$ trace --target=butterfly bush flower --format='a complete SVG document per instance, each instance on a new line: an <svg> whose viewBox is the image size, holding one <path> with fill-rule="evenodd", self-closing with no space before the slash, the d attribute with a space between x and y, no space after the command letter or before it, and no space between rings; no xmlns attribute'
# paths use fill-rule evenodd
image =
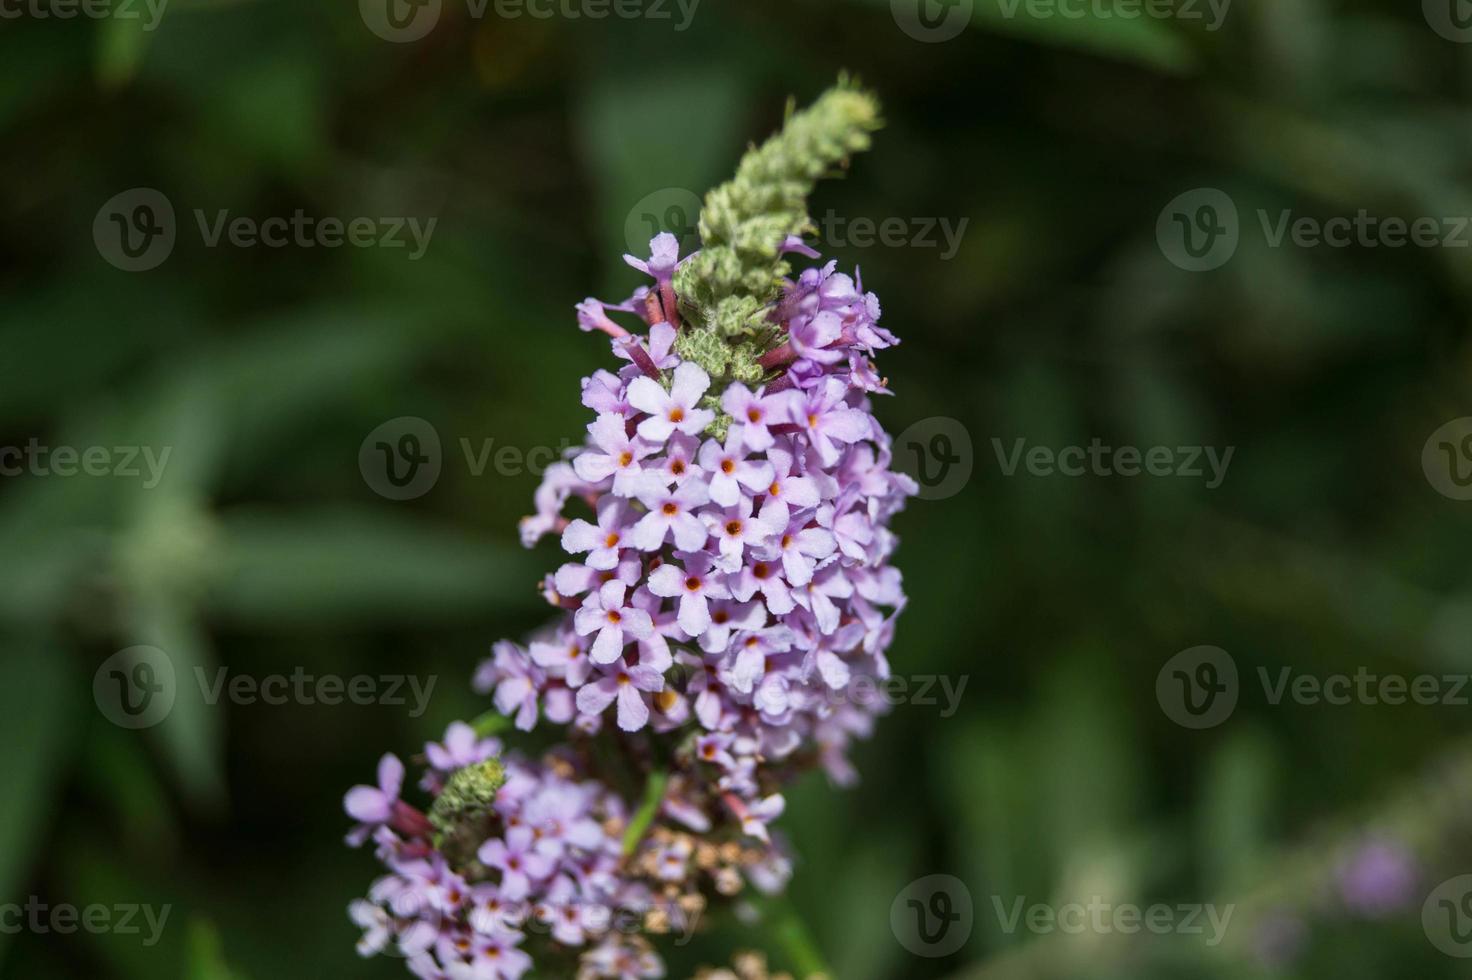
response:
<svg viewBox="0 0 1472 980"><path fill-rule="evenodd" d="M590 413L585 444L547 471L520 534L528 547L550 534L567 557L539 586L559 617L524 646L502 640L475 676L475 689L491 695L494 710L474 726L459 722L426 749L425 808L403 800L404 766L385 756L376 785L356 787L345 798L355 845L371 844L386 872L349 911L363 931L360 953L394 950L425 980L563 975L570 955L578 978L664 976L652 937L689 928L708 911L732 907L742 890L780 891L793 867L778 827L786 802L781 787L819 765L840 785L856 778L847 748L870 733L881 706L863 693L888 676L886 653L905 600L889 523L917 488L891 469L891 440L872 412L871 396L886 390L870 358L898 341L878 324L881 305L833 263L794 271L788 257L821 258L796 235L809 223L791 195L865 146L877 112L870 96L842 85L755 151L734 182L711 192L701 221L702 251L682 258L672 234L654 238L648 259L625 257L652 281L619 305L588 299L576 307L579 327L606 335L618 369L599 369L583 380L580 400ZM554 747L541 759L525 758L489 735L500 726L528 730L543 720L554 727ZM633 915L639 934L614 926ZM754 183L778 181L782 194Z"/></svg>

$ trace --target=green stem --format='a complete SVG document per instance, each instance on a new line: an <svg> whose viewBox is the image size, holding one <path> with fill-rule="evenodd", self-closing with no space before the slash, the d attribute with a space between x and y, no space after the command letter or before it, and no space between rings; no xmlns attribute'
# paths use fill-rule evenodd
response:
<svg viewBox="0 0 1472 980"><path fill-rule="evenodd" d="M643 802L626 828L622 844L622 850L625 857L633 854L654 819L663 800L669 777L668 771L658 769L651 772L645 786Z"/></svg>

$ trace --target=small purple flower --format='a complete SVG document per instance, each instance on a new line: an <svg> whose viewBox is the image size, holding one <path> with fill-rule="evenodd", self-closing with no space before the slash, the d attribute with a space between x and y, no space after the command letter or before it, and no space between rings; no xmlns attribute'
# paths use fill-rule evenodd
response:
<svg viewBox="0 0 1472 980"><path fill-rule="evenodd" d="M695 460L700 444L697 438L676 432L667 442L665 455L656 461L650 472L657 471L666 484L681 486L692 479L703 480L704 472Z"/></svg>
<svg viewBox="0 0 1472 980"><path fill-rule="evenodd" d="M699 464L709 476L709 498L724 507L734 506L742 495L742 486L753 493L761 493L773 484L774 468L770 462L749 460L750 450L744 447L742 435L734 426L728 434L724 447L714 439L706 441L699 453Z"/></svg>
<svg viewBox="0 0 1472 980"><path fill-rule="evenodd" d="M619 338L627 336L628 332L616 324L607 316L605 304L596 299L589 297L576 306L578 327L585 332L601 331L612 337Z"/></svg>
<svg viewBox="0 0 1472 980"><path fill-rule="evenodd" d="M731 688L748 695L765 676L769 657L791 649L793 638L791 630L784 626L778 626L739 636L735 645L735 655L729 671Z"/></svg>
<svg viewBox="0 0 1472 980"><path fill-rule="evenodd" d="M405 771L402 762L393 754L387 754L381 758L378 770L378 787L358 786L348 792L344 804L348 815L365 824L385 824L390 821L401 794Z"/></svg>
<svg viewBox="0 0 1472 980"><path fill-rule="evenodd" d="M651 257L647 262L629 254L623 256L624 260L629 266L650 276L662 284L671 280L675 271L679 264L679 243L677 238L669 232L661 232L650 241Z"/></svg>
<svg viewBox="0 0 1472 980"><path fill-rule="evenodd" d="M863 412L845 407L844 402L846 390L842 383L829 376L823 383L807 394L800 406L793 405L791 421L804 430L825 467L838 463L840 456L839 444L853 443L868 437L872 431L870 417Z"/></svg>
<svg viewBox="0 0 1472 980"><path fill-rule="evenodd" d="M538 713L538 694L543 682L539 671L520 647L508 641L500 641L493 645L493 664L496 681L494 699L498 710L509 717L514 715L516 728L525 731L531 730L535 725Z"/></svg>
<svg viewBox="0 0 1472 980"><path fill-rule="evenodd" d="M719 509L709 509L701 513L713 536L719 541L720 564L726 570L733 571L739 568L747 548L759 548L767 544L781 530L781 526L775 519L775 515L764 510L760 516L753 516L753 503L751 498L741 497L735 506Z"/></svg>
<svg viewBox="0 0 1472 980"><path fill-rule="evenodd" d="M423 814L400 799L405 771L402 762L393 754L386 754L380 761L377 774L378 786L354 786L344 797L344 807L348 815L360 823L346 837L351 846L361 846L379 827L388 826L407 836L418 836L429 832L430 826Z"/></svg>
<svg viewBox="0 0 1472 980"><path fill-rule="evenodd" d="M770 561L757 558L744 566L733 577L731 584L731 595L741 601L748 601L759 591L769 611L775 616L783 616L792 611L796 605L787 583L783 580L780 566Z"/></svg>
<svg viewBox="0 0 1472 980"><path fill-rule="evenodd" d="M672 534L677 548L684 551L694 551L704 547L709 535L708 526L693 512L710 500L705 484L697 480L691 480L671 490L659 489L641 494L640 499L648 511L633 527L629 535L630 542L641 551L657 551Z"/></svg>
<svg viewBox="0 0 1472 980"><path fill-rule="evenodd" d="M1351 912L1366 918L1381 919L1408 905L1414 897L1418 882L1418 876L1414 858L1403 845L1391 840L1371 840L1361 846L1338 868L1337 879L1341 900Z"/></svg>
<svg viewBox="0 0 1472 980"><path fill-rule="evenodd" d="M659 447L627 436L624 418L620 415L605 412L587 427L593 443L602 452L584 451L573 460L573 467L579 477L590 483L600 483L610 476L614 476L613 493L623 497L635 496L650 483L640 461L656 451Z"/></svg>
<svg viewBox="0 0 1472 980"><path fill-rule="evenodd" d="M708 375L696 364L685 362L674 371L671 389L667 392L659 383L647 377L636 378L629 384L628 399L631 405L648 415L638 426L638 434L653 443L663 444L675 430L688 435L699 435L714 419L714 411L695 407L711 383Z"/></svg>
<svg viewBox="0 0 1472 980"><path fill-rule="evenodd" d="M644 610L625 604L626 588L622 582L612 581L606 583L578 609L574 619L575 627L579 635L597 634L590 653L595 664L608 664L619 658L629 638L638 639L648 638L652 634L653 625L650 615Z"/></svg>
<svg viewBox="0 0 1472 980"><path fill-rule="evenodd" d="M776 440L768 427L790 421L793 401L802 397L793 391L764 396L764 388L754 393L738 382L730 385L722 396L722 408L734 423L733 431L739 431L746 446L757 453L771 448Z"/></svg>
<svg viewBox="0 0 1472 980"><path fill-rule="evenodd" d="M479 737L471 726L463 722L453 722L447 729L443 743L428 742L425 747L426 758L436 770L446 773L478 763L500 752L500 743L496 739Z"/></svg>
<svg viewBox="0 0 1472 980"><path fill-rule="evenodd" d="M792 590L793 597L797 604L810 611L815 618L822 633L826 635L834 632L839 627L840 613L834 599L847 599L853 594L854 586L838 566L831 565L820 571L807 585Z"/></svg>
<svg viewBox="0 0 1472 980"><path fill-rule="evenodd" d="M753 630L761 628L767 621L767 614L763 604L750 602L718 602L711 608L711 623L699 639L701 649L711 653L721 653L727 649L732 632L738 630Z"/></svg>
<svg viewBox="0 0 1472 980"><path fill-rule="evenodd" d="M678 623L681 629L692 638L698 637L706 631L711 621L708 600L730 598L730 593L721 580L722 576L714 569L709 558L701 556L686 557L684 569L670 563L663 564L649 576L649 590L654 595L668 598L679 597Z"/></svg>
<svg viewBox="0 0 1472 980"><path fill-rule="evenodd" d="M568 636L557 642L532 642L527 646L532 660L553 676L562 678L570 688L582 687L592 670L591 660L576 637Z"/></svg>
<svg viewBox="0 0 1472 980"><path fill-rule="evenodd" d="M617 700L617 723L622 730L631 732L640 730L647 724L650 712L648 704L643 692L654 693L664 689L663 675L651 668L641 665L629 667L621 662L595 683L588 684L579 690L577 700L579 711L589 715L599 715Z"/></svg>
<svg viewBox="0 0 1472 980"><path fill-rule="evenodd" d="M561 540L562 548L570 554L588 552L587 565L596 570L613 569L618 564L627 512L627 508L621 498L609 497L599 502L596 526L583 519L574 519L564 530Z"/></svg>
<svg viewBox="0 0 1472 980"><path fill-rule="evenodd" d="M822 526L808 526L809 516L800 513L768 549L759 556L768 562L780 560L786 580L793 586L805 586L811 581L817 563L831 556L837 547L834 535Z"/></svg>
<svg viewBox="0 0 1472 980"><path fill-rule="evenodd" d="M526 897L530 891L532 882L546 879L552 874L554 867L553 861L535 849L535 836L530 828L523 826L509 828L505 839L493 838L480 847L477 856L481 863L501 871L500 892L507 900L518 901Z"/></svg>
<svg viewBox="0 0 1472 980"><path fill-rule="evenodd" d="M804 318L792 324L789 341L794 351L800 356L820 364L831 365L842 361L845 356L843 350L833 349L829 346L839 341L843 333L842 319L835 312L824 310L809 318Z"/></svg>

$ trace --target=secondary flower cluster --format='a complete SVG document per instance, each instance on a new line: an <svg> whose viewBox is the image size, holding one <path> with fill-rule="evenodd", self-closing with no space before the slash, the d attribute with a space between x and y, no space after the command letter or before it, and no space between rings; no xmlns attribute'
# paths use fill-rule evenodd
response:
<svg viewBox="0 0 1472 980"><path fill-rule="evenodd" d="M771 312L755 385L712 376L684 344L673 280L679 261L673 235L654 239L650 260L625 259L655 280L617 307L589 300L578 306L580 326L608 334L625 367L584 378L581 401L593 414L586 445L547 470L521 534L527 546L554 533L571 559L543 582L543 593L564 615L524 646L501 641L475 680L520 730L544 720L571 729L568 749L543 766L508 762L506 784L494 792L468 866L399 800L394 775L348 802L392 872L355 913L369 928L365 949L375 951L394 939L420 977L516 977L528 967L515 917L489 928L478 908L525 901L551 910L580 902L700 911L708 894L730 895L748 881L764 891L782 888L791 868L767 826L785 807L780 787L799 771L818 763L841 785L854 779L846 747L870 730L878 708L852 690L888 677L887 648L905 601L888 523L916 487L891 469L891 441L870 412L869 394L886 391L869 355L897 341L879 325L879 301L830 262L791 279ZM612 778L588 746L614 742L625 767L662 776L650 831L620 851L629 816L618 794L574 774ZM458 728L445 746L431 746L429 788L439 808L457 776L498 755L500 748ZM582 959L583 976L656 976L660 965L640 939L604 936ZM593 941L591 932L568 925L551 932L557 944L574 947ZM612 321L610 310L642 318L648 333L633 334ZM432 930L395 900L404 895L435 914ZM818 257L794 238L784 250ZM563 514L574 500L588 506L578 517Z"/></svg>

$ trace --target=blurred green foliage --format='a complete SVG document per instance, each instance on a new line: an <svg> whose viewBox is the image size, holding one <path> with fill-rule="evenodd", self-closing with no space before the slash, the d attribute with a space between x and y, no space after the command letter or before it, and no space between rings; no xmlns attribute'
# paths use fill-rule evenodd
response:
<svg viewBox="0 0 1472 980"><path fill-rule="evenodd" d="M473 17L455 0L423 41L391 44L370 33L354 4L175 0L152 32L129 20L20 16L0 28L0 446L172 446L164 481L27 475L0 479L0 617L7 670L0 688L0 901L170 904L174 913L157 947L120 934L0 935L0 976L206 979L403 976L401 962L356 960L345 908L374 874L370 859L342 847L341 795L387 750L409 755L452 720L485 711L468 680L493 640L530 630L544 617L534 586L556 549L520 550L514 521L529 510L535 475L470 471L459 444L555 448L582 431L577 379L609 361L606 345L574 329L571 305L588 294L621 299L638 280L620 261L634 205L665 188L704 193L777 121L788 95L812 96L849 68L884 97L888 127L846 180L819 188L815 216L968 222L952 259L929 247L819 243L884 298L885 321L905 342L879 360L897 395L878 409L892 432L943 415L970 431L976 471L959 496L916 503L898 522L910 595L892 658L898 672L968 678L958 711L902 704L858 755L862 785L841 794L816 777L791 793L784 824L800 857L789 913L772 928L729 924L671 957L674 973L758 945L785 963L805 930L842 980L901 976L1258 977L1243 930L1227 946L1002 933L991 900L1270 901L1320 911L1336 842L1391 825L1415 844L1427 886L1472 867L1467 807L1416 804L1450 779L1436 764L1467 731L1466 707L1276 706L1247 694L1228 724L1199 733L1175 726L1155 702L1156 671L1177 650L1208 643L1230 650L1241 671L1416 673L1472 670L1469 506L1437 495L1420 471L1426 436L1467 409L1472 272L1466 248L1270 248L1255 215L1472 215L1472 47L1439 36L1412 3L1236 0L1218 31L1187 20L1040 17L978 0L969 31L941 44L907 37L886 0L704 0L683 32L668 21ZM92 675L109 655L135 643L165 648L180 671L438 676L426 716L391 707L179 704L160 727L139 734L110 725L91 700ZM1004 476L991 442L1086 446L1096 436L1114 445L1236 446L1229 478L1215 491L1196 480ZM1456 976L1457 964L1428 945L1415 907L1374 926L1322 916L1287 977ZM194 210L208 214L437 217L429 249L205 247ZM890 901L914 877L956 874L972 892L977 924L964 949L940 961L910 956L889 931ZM445 469L434 490L409 503L384 500L359 475L358 446L378 424L406 414L430 420L445 443ZM1167 201L1202 185L1224 189L1243 214L1240 249L1220 270L1186 273L1164 257L1154 230ZM158 269L130 274L104 261L91 232L102 203L135 186L162 190L177 211L178 245Z"/></svg>

